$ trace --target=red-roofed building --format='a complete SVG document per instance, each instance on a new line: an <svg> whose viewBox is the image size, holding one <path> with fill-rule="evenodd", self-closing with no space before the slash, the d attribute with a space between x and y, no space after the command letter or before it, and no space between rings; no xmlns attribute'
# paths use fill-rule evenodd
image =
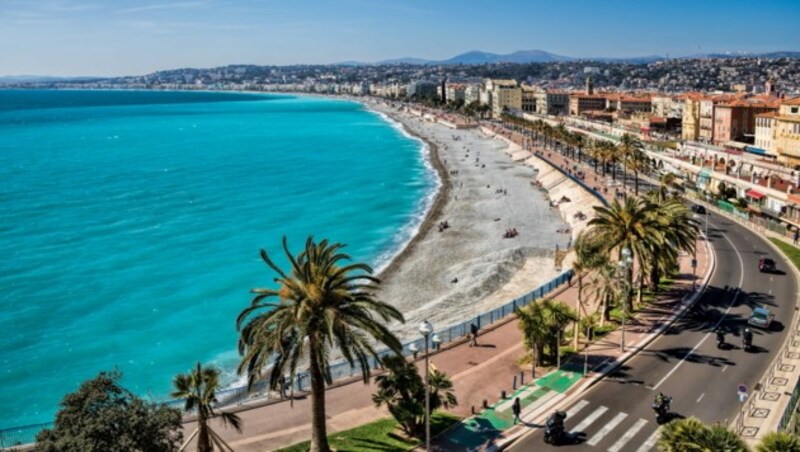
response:
<svg viewBox="0 0 800 452"><path fill-rule="evenodd" d="M763 113L776 112L779 106L779 101L773 98L765 99L755 97L748 99L736 99L715 105L713 123L713 135L712 139L715 144L722 144L730 141L749 142L754 140L756 124L756 116Z"/></svg>

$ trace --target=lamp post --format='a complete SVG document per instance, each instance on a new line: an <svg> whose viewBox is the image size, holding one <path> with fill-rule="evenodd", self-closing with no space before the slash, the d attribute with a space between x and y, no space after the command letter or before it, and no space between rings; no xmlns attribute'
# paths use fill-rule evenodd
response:
<svg viewBox="0 0 800 452"><path fill-rule="evenodd" d="M630 264L632 263L632 258L630 249L626 248L622 248L621 253L621 258L618 264L622 277L625 290L624 293L622 315L622 323L621 338L620 351L625 352L625 333L627 310L629 291L628 273Z"/></svg>
<svg viewBox="0 0 800 452"><path fill-rule="evenodd" d="M426 440L426 451L430 451L430 398L429 375L429 337L433 331L433 327L431 323L426 320L419 325L419 332L423 335L425 344L425 418Z"/></svg>

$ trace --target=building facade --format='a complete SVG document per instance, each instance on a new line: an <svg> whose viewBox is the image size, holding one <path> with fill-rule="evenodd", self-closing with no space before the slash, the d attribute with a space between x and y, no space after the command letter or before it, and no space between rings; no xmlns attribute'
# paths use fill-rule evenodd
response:
<svg viewBox="0 0 800 452"><path fill-rule="evenodd" d="M775 149L778 154L779 161L783 162L793 167L800 167L800 97L782 101L780 107L779 112L775 119L775 136L774 141Z"/></svg>
<svg viewBox="0 0 800 452"><path fill-rule="evenodd" d="M491 92L491 102L492 114L494 118L499 118L505 110L517 111L521 111L522 107L522 90L514 80L490 80Z"/></svg>
<svg viewBox="0 0 800 452"><path fill-rule="evenodd" d="M607 104L606 96L599 94L571 94L569 97L569 112L570 116L581 116L590 111L605 111Z"/></svg>
<svg viewBox="0 0 800 452"><path fill-rule="evenodd" d="M755 125L755 135L754 144L756 148L765 151L766 154L774 156L778 155L775 149L775 134L776 130L775 123L777 114L773 112L768 113L763 113L756 116Z"/></svg>

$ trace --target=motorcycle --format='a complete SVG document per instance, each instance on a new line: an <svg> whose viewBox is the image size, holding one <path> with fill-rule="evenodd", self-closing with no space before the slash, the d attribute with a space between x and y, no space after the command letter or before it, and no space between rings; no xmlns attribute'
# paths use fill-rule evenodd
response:
<svg viewBox="0 0 800 452"><path fill-rule="evenodd" d="M725 347L725 338L724 333L717 333L716 337L717 341L717 349L721 349Z"/></svg>
<svg viewBox="0 0 800 452"><path fill-rule="evenodd" d="M564 442L566 437L563 422L566 417L566 413L562 411L557 411L548 418L545 424L544 435L544 441L547 443L556 445Z"/></svg>
<svg viewBox="0 0 800 452"><path fill-rule="evenodd" d="M656 423L660 424L667 420L670 414L670 410L671 398L665 397L661 403L653 403L652 407L655 412L656 418Z"/></svg>
<svg viewBox="0 0 800 452"><path fill-rule="evenodd" d="M743 336L743 347L745 351L750 351L750 350L752 346L752 336L747 334Z"/></svg>

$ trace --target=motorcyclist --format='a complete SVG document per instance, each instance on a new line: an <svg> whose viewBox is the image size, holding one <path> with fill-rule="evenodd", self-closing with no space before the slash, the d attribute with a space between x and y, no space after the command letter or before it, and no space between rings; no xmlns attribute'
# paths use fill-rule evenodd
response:
<svg viewBox="0 0 800 452"><path fill-rule="evenodd" d="M556 411L547 419L546 424L546 440L556 441L556 442L560 440L564 432L564 420L566 417L566 413L562 411Z"/></svg>
<svg viewBox="0 0 800 452"><path fill-rule="evenodd" d="M752 332L749 328L745 328L743 334L743 339L745 347L748 348L752 345L753 336Z"/></svg>
<svg viewBox="0 0 800 452"><path fill-rule="evenodd" d="M723 330L719 328L717 328L715 332L716 332L716 336L718 345L721 345L725 343L725 334Z"/></svg>

